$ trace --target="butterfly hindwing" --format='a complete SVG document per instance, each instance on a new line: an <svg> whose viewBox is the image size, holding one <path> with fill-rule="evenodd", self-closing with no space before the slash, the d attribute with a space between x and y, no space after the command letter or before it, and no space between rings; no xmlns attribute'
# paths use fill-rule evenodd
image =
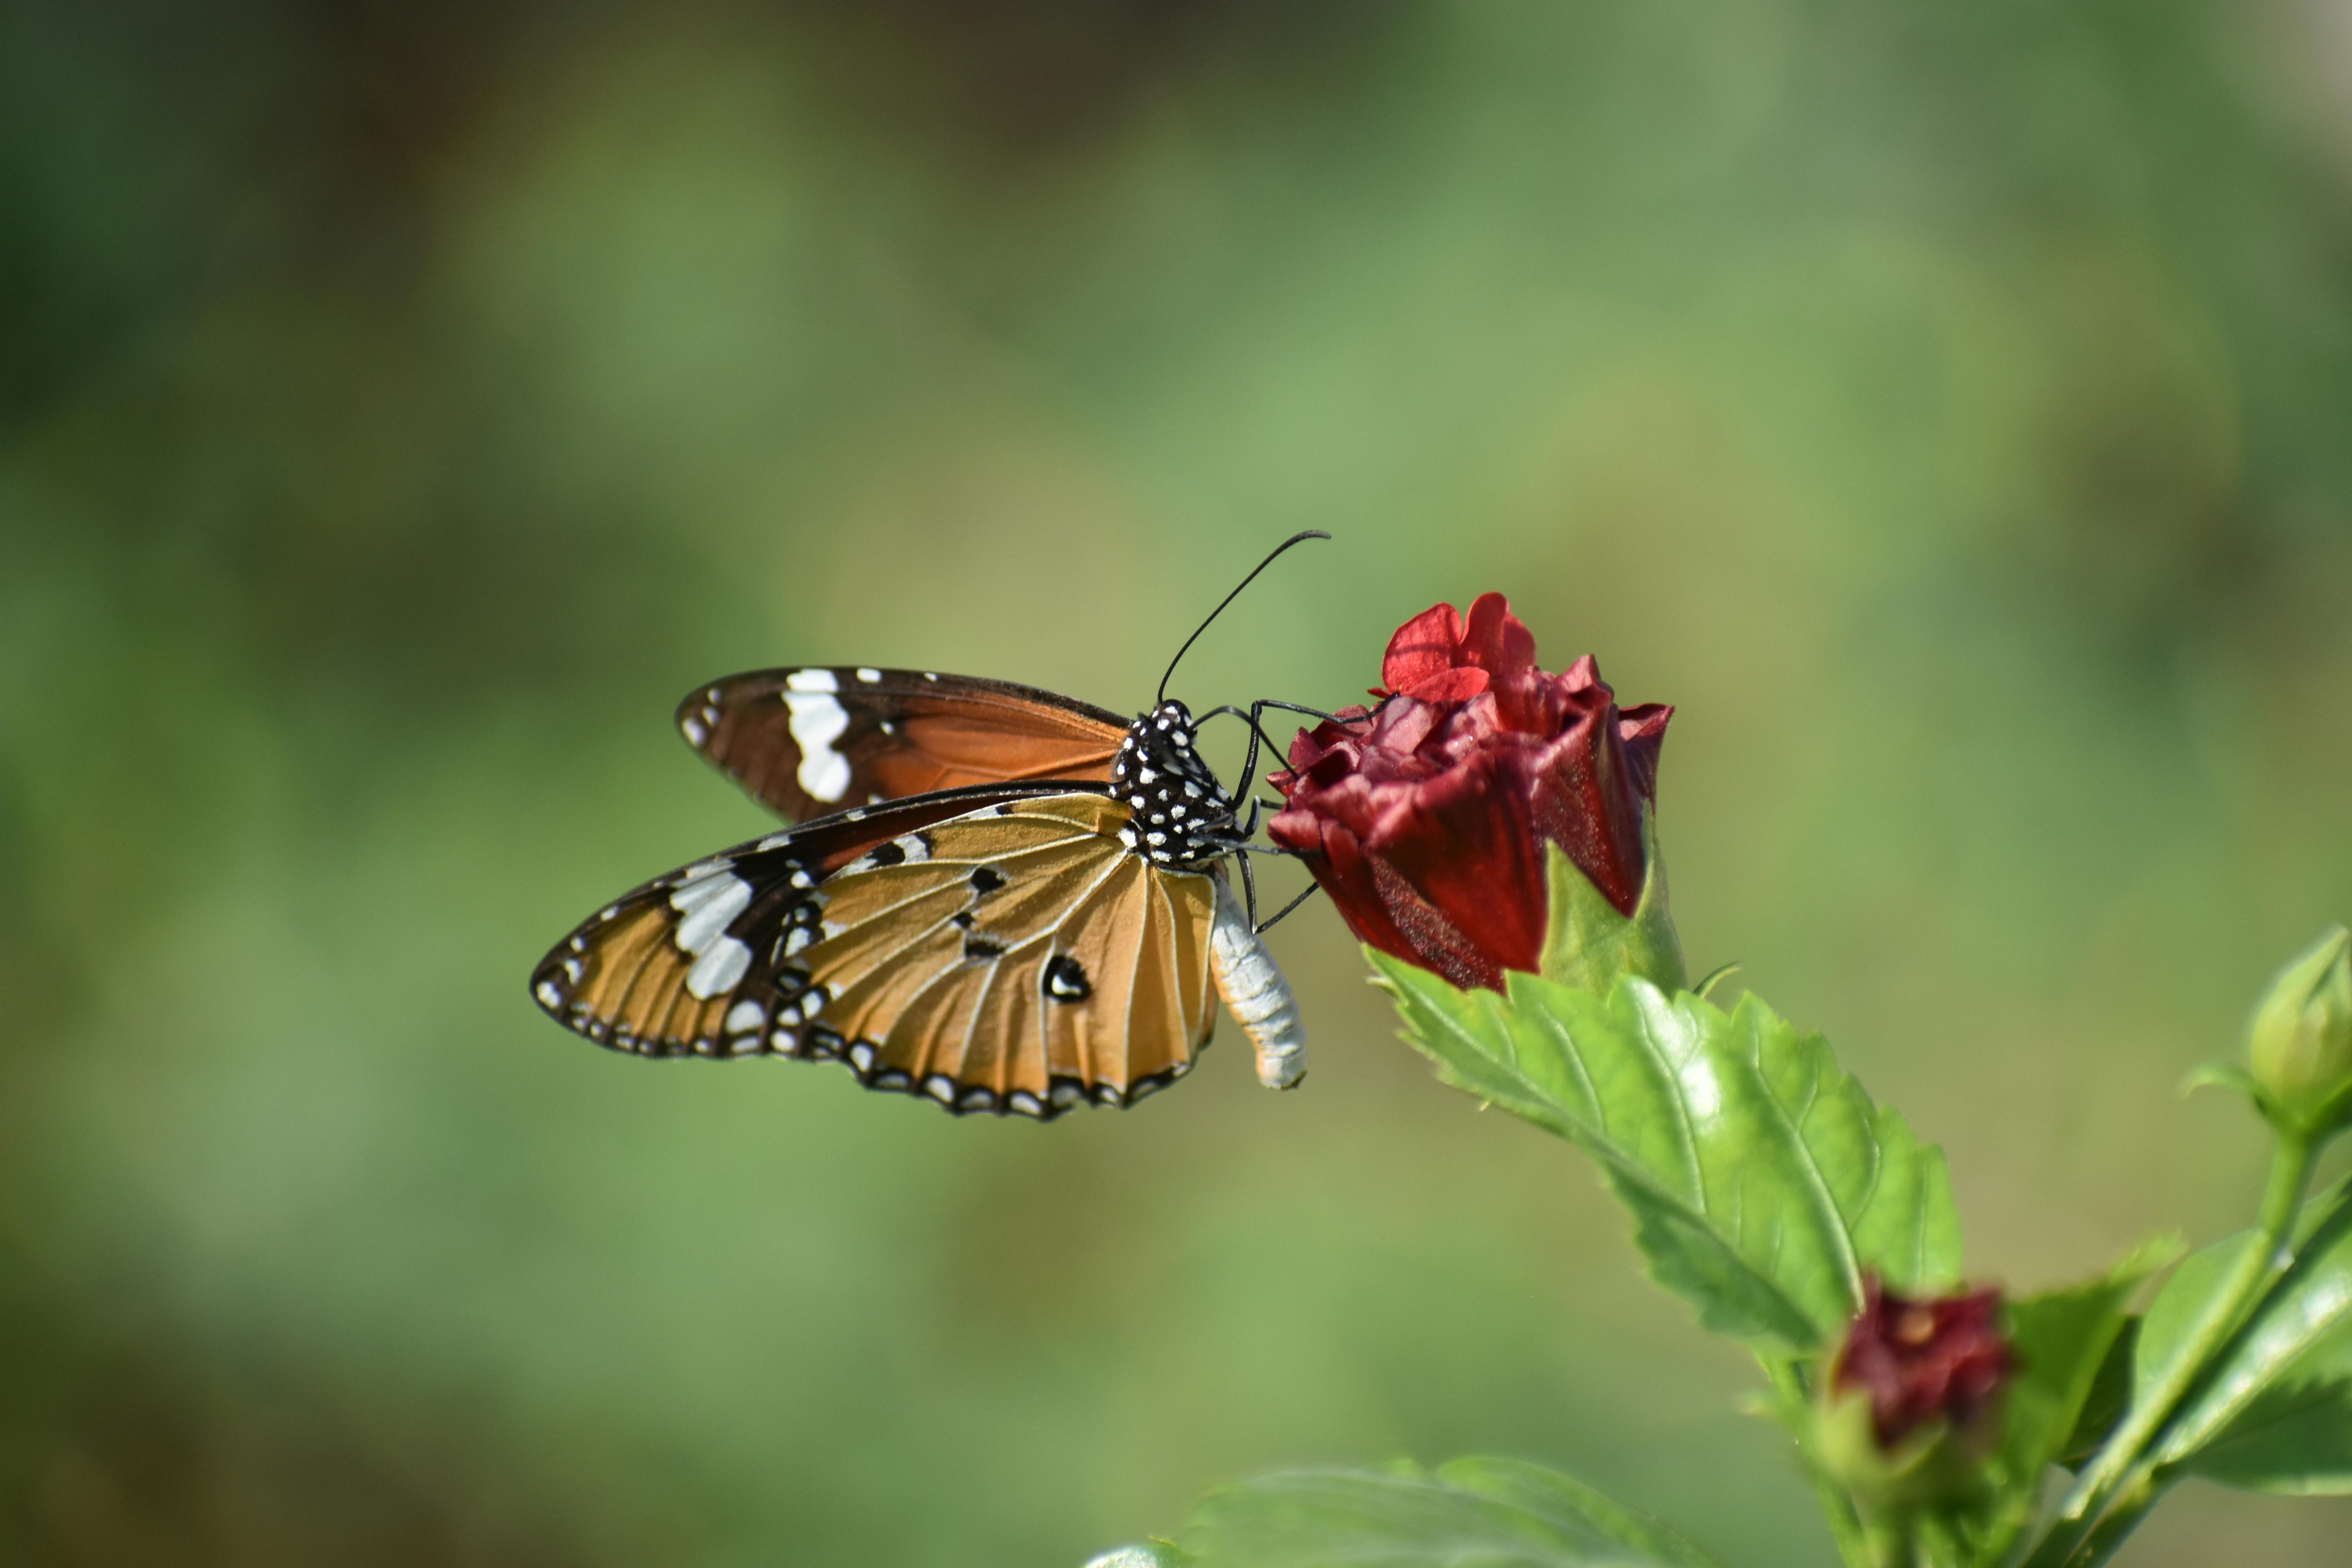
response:
<svg viewBox="0 0 2352 1568"><path fill-rule="evenodd" d="M1100 795L1076 793L1009 801L914 835L921 850L891 866L845 873L823 888L822 940L801 954L810 994L822 997L822 1026L869 1086L923 1093L956 1108L1051 1115L1075 1102L1129 1104L1187 1071L1213 1026L1207 941L1215 903L1210 878L1161 870L1125 848L1116 835L1130 819L1128 808Z"/></svg>
<svg viewBox="0 0 2352 1568"><path fill-rule="evenodd" d="M1104 710L1038 689L975 678L866 667L805 667L757 671L726 678L691 692L677 707L677 721L688 743L789 822L945 789L1020 780L1106 781L1129 721Z"/></svg>
<svg viewBox="0 0 2352 1568"><path fill-rule="evenodd" d="M1215 887L1208 877L1157 868L1119 841L1129 808L1098 793L1019 785L964 790L843 815L737 847L629 893L553 950L534 975L534 994L559 1021L603 1043L651 1055L780 1055L845 1059L868 1086L925 1094L959 1111L984 1110L1050 1117L1075 1102L1127 1104L1185 1072L1212 1029L1208 951Z"/></svg>

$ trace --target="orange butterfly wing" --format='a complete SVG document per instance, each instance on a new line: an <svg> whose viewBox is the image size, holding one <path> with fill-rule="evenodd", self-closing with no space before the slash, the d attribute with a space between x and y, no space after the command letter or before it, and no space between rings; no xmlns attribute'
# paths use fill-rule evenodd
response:
<svg viewBox="0 0 2352 1568"><path fill-rule="evenodd" d="M765 670L729 677L698 689L679 703L676 721L690 745L789 822L937 791L993 783L1034 780L1106 782L1129 721L1111 712L1043 689L969 677L857 667L808 667Z"/></svg>

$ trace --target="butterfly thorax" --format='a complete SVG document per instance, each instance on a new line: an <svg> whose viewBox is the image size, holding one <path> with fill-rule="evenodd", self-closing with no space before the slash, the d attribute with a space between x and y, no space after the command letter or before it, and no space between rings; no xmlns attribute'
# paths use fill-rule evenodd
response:
<svg viewBox="0 0 2352 1568"><path fill-rule="evenodd" d="M1187 707L1172 700L1139 717L1130 727L1113 764L1109 793L1132 811L1134 821L1119 834L1124 845L1156 866L1173 870L1202 873L1234 847L1234 804L1195 748L1195 725Z"/></svg>

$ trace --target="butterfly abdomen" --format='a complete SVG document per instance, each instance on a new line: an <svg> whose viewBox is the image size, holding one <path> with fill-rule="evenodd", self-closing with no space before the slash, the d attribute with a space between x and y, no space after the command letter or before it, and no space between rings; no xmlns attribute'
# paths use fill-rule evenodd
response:
<svg viewBox="0 0 2352 1568"><path fill-rule="evenodd" d="M1302 1081L1306 1069L1306 1036L1295 996L1273 958L1223 877L1216 879L1216 906L1211 935L1211 960L1213 977L1226 1005L1254 1042L1261 1082L1270 1089L1290 1089Z"/></svg>

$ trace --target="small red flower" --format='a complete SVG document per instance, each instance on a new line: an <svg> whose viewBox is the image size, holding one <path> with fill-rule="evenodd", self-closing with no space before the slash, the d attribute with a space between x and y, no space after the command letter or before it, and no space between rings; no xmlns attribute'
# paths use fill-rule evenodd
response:
<svg viewBox="0 0 2352 1568"><path fill-rule="evenodd" d="M1930 1299L1911 1299L1887 1292L1874 1275L1865 1279L1865 1302L1837 1353L1830 1377L1832 1394L1867 1393L1876 1437L1882 1450L1892 1450L1920 1426L1943 1418L1963 1440L1989 1426L2016 1363L2011 1348L2000 1331L2000 1292L1995 1289Z"/></svg>
<svg viewBox="0 0 2352 1568"><path fill-rule="evenodd" d="M1271 777L1287 803L1267 828L1273 840L1297 852L1360 940L1466 986L1500 988L1504 970L1535 971L1543 948L1549 909L1543 843L1555 843L1622 914L1633 914L1644 881L1643 811L1654 802L1657 757L1672 708L1649 704L1621 711L1590 656L1556 676L1537 668L1534 637L1497 593L1475 601L1467 619L1444 603L1405 623L1390 640L1375 709L1351 708L1293 742L1289 771Z"/></svg>

